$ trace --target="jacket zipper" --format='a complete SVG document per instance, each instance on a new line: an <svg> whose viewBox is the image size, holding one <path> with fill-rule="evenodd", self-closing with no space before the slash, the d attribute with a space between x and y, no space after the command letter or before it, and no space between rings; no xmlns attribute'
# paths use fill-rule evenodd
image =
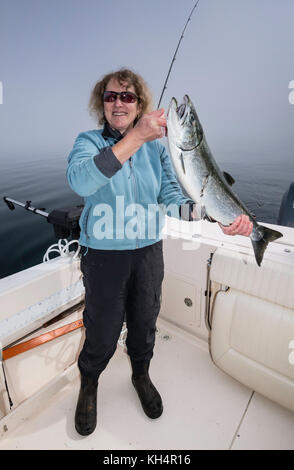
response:
<svg viewBox="0 0 294 470"><path fill-rule="evenodd" d="M90 207L89 207L85 216L84 223L84 228L87 242L87 244L89 240L88 229L88 221L90 209Z"/></svg>
<svg viewBox="0 0 294 470"><path fill-rule="evenodd" d="M131 174L133 182L133 186L134 192L133 190L134 196L134 201L136 204L137 198L137 184L135 174L133 167L133 164L132 157L130 157L129 162ZM139 247L138 235L136 238L136 248L140 248Z"/></svg>

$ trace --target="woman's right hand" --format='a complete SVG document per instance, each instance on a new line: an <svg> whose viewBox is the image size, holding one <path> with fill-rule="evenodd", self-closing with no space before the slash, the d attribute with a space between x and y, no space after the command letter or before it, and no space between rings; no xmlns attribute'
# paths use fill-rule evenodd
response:
<svg viewBox="0 0 294 470"><path fill-rule="evenodd" d="M132 129L118 142L111 148L113 152L122 165L146 142L154 140L163 137L164 133L164 129L166 126L166 120L164 116L164 110L160 109L143 115Z"/></svg>
<svg viewBox="0 0 294 470"><path fill-rule="evenodd" d="M137 133L138 138L145 142L151 141L156 139L161 138L165 135L166 121L164 114L164 109L160 109L143 115L139 120L133 129L133 131Z"/></svg>

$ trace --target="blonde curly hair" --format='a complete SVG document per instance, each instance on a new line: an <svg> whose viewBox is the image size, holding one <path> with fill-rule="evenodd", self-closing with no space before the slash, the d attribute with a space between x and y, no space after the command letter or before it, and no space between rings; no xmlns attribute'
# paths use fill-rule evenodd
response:
<svg viewBox="0 0 294 470"><path fill-rule="evenodd" d="M112 79L116 80L121 85L127 85L127 88L133 86L137 95L141 110L135 122L144 114L152 111L153 107L153 101L151 93L146 83L140 75L127 68L122 68L117 71L106 74L96 83L91 93L89 104L89 108L90 114L94 116L97 119L98 125L103 125L106 121L104 113L104 106L103 95L109 81Z"/></svg>

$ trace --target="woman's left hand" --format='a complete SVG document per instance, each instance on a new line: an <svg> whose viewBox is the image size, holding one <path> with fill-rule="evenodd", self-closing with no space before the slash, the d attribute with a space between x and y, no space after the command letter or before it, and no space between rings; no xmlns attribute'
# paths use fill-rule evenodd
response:
<svg viewBox="0 0 294 470"><path fill-rule="evenodd" d="M229 235L240 235L249 236L251 233L253 228L253 224L250 220L248 216L244 214L242 214L236 218L233 222L233 223L228 226L223 226L223 225L219 223L219 225L224 234Z"/></svg>

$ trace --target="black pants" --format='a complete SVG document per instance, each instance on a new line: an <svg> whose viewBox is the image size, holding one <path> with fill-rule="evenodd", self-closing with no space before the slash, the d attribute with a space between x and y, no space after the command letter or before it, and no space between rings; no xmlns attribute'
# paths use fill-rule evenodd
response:
<svg viewBox="0 0 294 470"><path fill-rule="evenodd" d="M104 370L115 351L125 317L128 331L126 341L127 351L132 361L147 361L152 358L155 340L156 322L160 308L161 286L164 272L162 246L162 240L150 246L134 250L96 250L89 248L87 254L82 249L81 267L85 289L85 298L84 323L86 330L86 339L78 360L78 365L82 375L97 377Z"/></svg>

